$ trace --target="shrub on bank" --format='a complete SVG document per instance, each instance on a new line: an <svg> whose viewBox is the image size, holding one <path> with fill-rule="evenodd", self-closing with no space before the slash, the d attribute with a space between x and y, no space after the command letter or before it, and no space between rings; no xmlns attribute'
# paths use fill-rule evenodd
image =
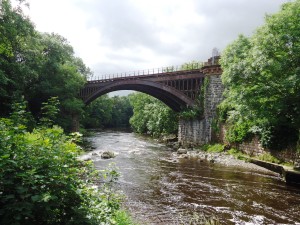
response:
<svg viewBox="0 0 300 225"><path fill-rule="evenodd" d="M120 205L118 200L115 196L108 198L106 192L93 186L96 179L99 179L98 174L93 168L91 163L79 161L77 159L81 149L73 142L71 137L67 136L60 127L54 126L51 128L42 127L35 129L31 132L26 131L26 127L21 124L15 124L11 119L0 119L0 224L13 224L17 225L38 224L81 224L115 224L115 215Z"/></svg>

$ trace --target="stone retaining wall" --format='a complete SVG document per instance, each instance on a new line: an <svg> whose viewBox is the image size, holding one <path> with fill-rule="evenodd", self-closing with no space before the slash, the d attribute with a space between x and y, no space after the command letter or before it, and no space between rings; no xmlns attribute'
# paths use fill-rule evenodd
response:
<svg viewBox="0 0 300 225"><path fill-rule="evenodd" d="M257 156L268 152L268 150L267 150L262 147L258 137L255 136L252 140L244 142L240 144L237 144L236 148L250 156Z"/></svg>
<svg viewBox="0 0 300 225"><path fill-rule="evenodd" d="M205 120L187 120L181 119L179 122L178 136L178 140L181 145L190 147L188 146L202 145L209 142L209 136L206 130L206 126L207 124Z"/></svg>
<svg viewBox="0 0 300 225"><path fill-rule="evenodd" d="M226 141L225 136L226 132L226 128L223 123L221 126L220 124L220 133L219 133L217 138L216 139L217 142L220 142L225 144L230 145L235 148L250 156L258 156L264 154L269 153L280 160L293 162L298 158L300 157L297 153L294 148L289 148L279 151L271 150L264 148L261 144L258 136L254 136L251 140L238 144L231 144Z"/></svg>

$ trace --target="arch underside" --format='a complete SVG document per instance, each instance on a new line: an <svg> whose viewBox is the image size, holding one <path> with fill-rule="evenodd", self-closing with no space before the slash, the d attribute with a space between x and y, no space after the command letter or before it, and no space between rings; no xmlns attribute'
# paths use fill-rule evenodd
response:
<svg viewBox="0 0 300 225"><path fill-rule="evenodd" d="M178 90L174 88L167 86L163 85L163 84L150 81L136 80L131 80L133 81L128 81L112 83L102 87L85 100L85 103L88 104L100 96L110 92L121 90L132 90L142 92L150 95L160 100L172 109L177 112L181 111L181 110L187 106L192 106L194 103L194 101L184 94Z"/></svg>

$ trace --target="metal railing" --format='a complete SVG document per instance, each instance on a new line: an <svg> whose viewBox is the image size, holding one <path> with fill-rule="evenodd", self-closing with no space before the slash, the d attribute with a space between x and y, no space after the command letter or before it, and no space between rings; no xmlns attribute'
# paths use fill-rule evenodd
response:
<svg viewBox="0 0 300 225"><path fill-rule="evenodd" d="M201 69L202 67L206 65L206 63L198 62L200 63L190 63L179 66L173 66L157 68L150 69L144 70L131 71L127 72L110 74L105 74L101 76L93 76L89 78L88 79L89 82L94 82L92 81L99 82L105 82L123 78L132 78L141 76L160 75L170 73L175 73L181 71L189 71Z"/></svg>

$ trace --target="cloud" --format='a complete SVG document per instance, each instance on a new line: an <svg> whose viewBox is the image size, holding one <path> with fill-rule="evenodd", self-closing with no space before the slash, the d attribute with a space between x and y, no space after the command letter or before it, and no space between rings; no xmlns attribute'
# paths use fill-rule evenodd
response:
<svg viewBox="0 0 300 225"><path fill-rule="evenodd" d="M195 0L93 0L30 0L31 6L30 14L38 29L42 31L59 33L67 38L73 46L77 55L82 58L86 64L93 69L96 75L142 69L154 68L171 65L177 65L194 60L207 60L211 55L212 49L216 47L222 50L240 34L251 35L257 27L263 24L265 14L278 11L280 5L288 0L213 0L207 1Z"/></svg>

